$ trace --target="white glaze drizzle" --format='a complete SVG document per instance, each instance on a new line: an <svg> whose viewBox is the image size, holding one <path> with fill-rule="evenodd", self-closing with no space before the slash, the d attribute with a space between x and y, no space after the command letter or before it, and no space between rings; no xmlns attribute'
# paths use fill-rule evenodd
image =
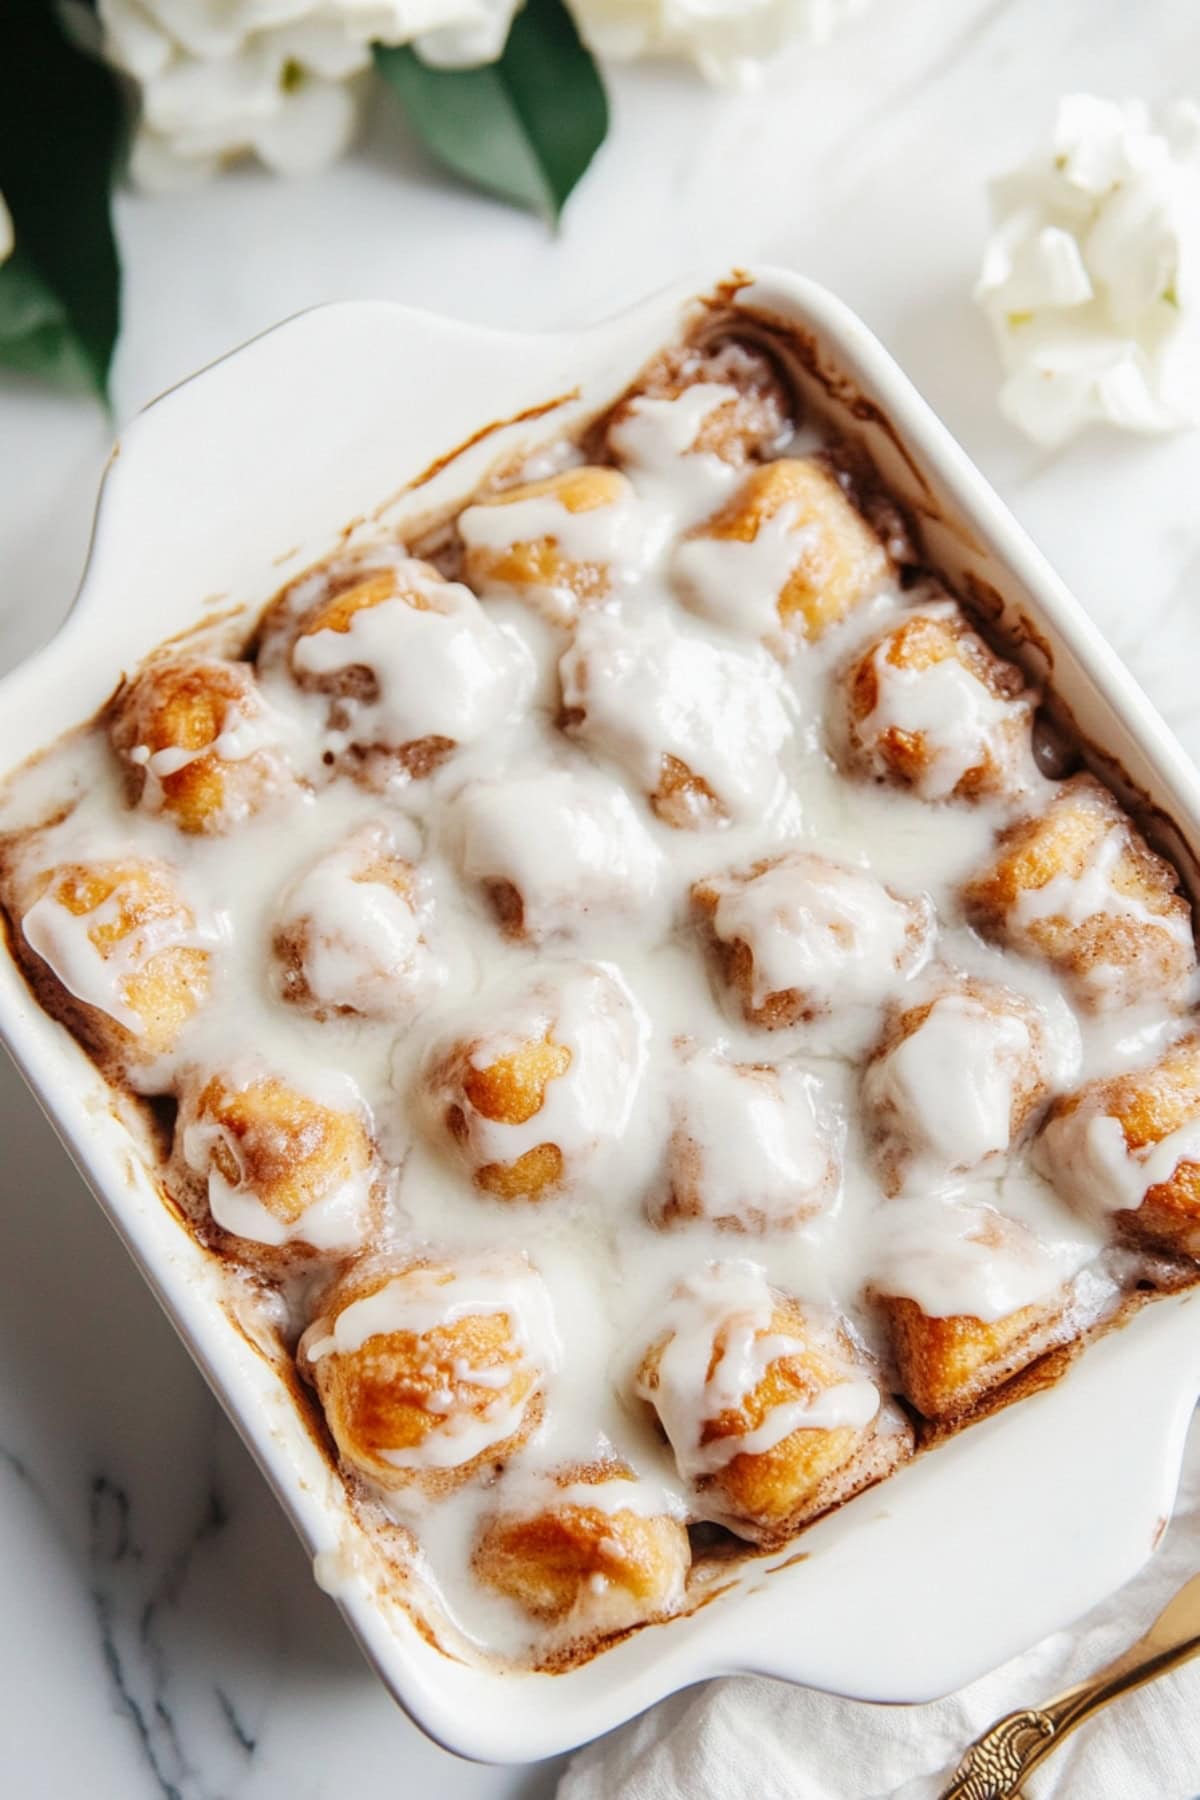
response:
<svg viewBox="0 0 1200 1800"><path fill-rule="evenodd" d="M565 1070L547 1081L542 1102L525 1122L497 1122L480 1112L455 1088L450 1096L436 1086L422 1095L436 1136L444 1132L443 1109L448 1097L462 1106L466 1134L459 1150L471 1167L513 1161L542 1144L554 1144L562 1153L570 1185L577 1188L585 1173L592 1184L601 1179L628 1121L646 1061L646 1019L614 968L584 965L549 966L535 982L493 1002L495 1010L487 1020L475 1020L472 1033L480 1038L468 1060L480 1070L530 1043L548 1038L570 1057ZM447 1044L436 1045L429 1058L435 1064L445 1055Z"/></svg>
<svg viewBox="0 0 1200 1800"><path fill-rule="evenodd" d="M216 1167L210 1167L207 1180L208 1203L214 1221L230 1234L246 1241L273 1247L298 1242L328 1253L344 1253L359 1247L364 1240L367 1215L368 1179L355 1175L308 1205L295 1221L286 1221L273 1212L245 1184L231 1185ZM192 1126L185 1141L185 1157L194 1167L206 1160L199 1136L204 1127Z"/></svg>
<svg viewBox="0 0 1200 1800"><path fill-rule="evenodd" d="M992 1324L1022 1308L1051 1302L1096 1254L1097 1239L1085 1231L1060 1230L1052 1237L1039 1237L983 1201L912 1198L890 1202L883 1217L873 1281L881 1292L914 1300L928 1317L970 1316Z"/></svg>
<svg viewBox="0 0 1200 1800"><path fill-rule="evenodd" d="M301 971L313 999L324 1005L348 1007L366 1016L409 1018L445 978L445 969L424 935L430 924L431 908L422 871L413 866L411 878L415 892L409 897L378 877L366 881L362 875L374 860L420 856L419 834L403 820L364 826L311 865L284 895L277 921L280 932L293 934L299 946Z"/></svg>
<svg viewBox="0 0 1200 1800"><path fill-rule="evenodd" d="M723 942L744 941L753 955L753 1003L760 1007L770 994L796 989L810 998L814 1009L833 1007L852 1009L865 1002L876 1009L926 962L929 952L928 934L920 938L921 915L865 871L804 852L794 852L747 879L717 878L710 883L719 892L712 927ZM847 1029L858 1030L857 1021L847 1016Z"/></svg>
<svg viewBox="0 0 1200 1800"><path fill-rule="evenodd" d="M607 572L609 580L625 589L635 584L653 560L669 522L641 504L633 487L626 486L602 504L573 511L554 493L468 507L458 518L459 533L468 549L502 553L520 544L552 543L564 569L560 577L543 583L511 584L489 573L480 585L483 594L514 593L536 600L557 623L574 618L579 603L570 583L568 565L590 565Z"/></svg>
<svg viewBox="0 0 1200 1800"><path fill-rule="evenodd" d="M230 774L237 775L236 765L258 758L264 781L272 781L281 793L287 787L290 740L295 738L291 719L269 705L247 665L237 665L237 674L242 690L238 698L221 696L219 728L209 742L196 746L168 744L154 751L144 740L120 752L121 759L142 771L144 778L137 804L140 810L155 815L168 807L164 782L203 758L230 766ZM227 825L242 819L251 808L235 788L227 790L220 810ZM193 678L199 678L207 666L224 673L229 666L210 658L194 665ZM149 702L153 705L153 675L151 671Z"/></svg>
<svg viewBox="0 0 1200 1800"><path fill-rule="evenodd" d="M369 1155L339 1180L334 1173L292 1221L281 1217L255 1191L238 1138L220 1119L201 1113L185 1101L180 1113L179 1146L185 1166L205 1180L209 1209L218 1226L244 1241L274 1247L298 1242L323 1252L343 1254L362 1245L370 1219L372 1185L378 1174ZM370 1129L361 1095L351 1078L324 1069L316 1078L310 1072L293 1086L320 1107L352 1114ZM245 1056L220 1081L235 1094L274 1074L256 1058ZM231 1182L212 1158L217 1146L238 1170L239 1180ZM190 1085L193 1096L203 1090L203 1081L193 1075Z"/></svg>
<svg viewBox="0 0 1200 1800"><path fill-rule="evenodd" d="M719 1471L738 1455L768 1452L798 1429L830 1430L848 1426L861 1431L873 1420L880 1406L879 1390L860 1371L850 1370L811 1399L774 1406L759 1426L703 1440L707 1424L741 1408L774 1362L805 1352L802 1340L771 1330L775 1303L761 1266L744 1260L709 1264L680 1285L663 1311L663 1342L653 1380L638 1380L638 1392L654 1406L673 1449L681 1474L690 1481Z"/></svg>
<svg viewBox="0 0 1200 1800"><path fill-rule="evenodd" d="M682 600L695 611L716 622L753 637L774 640L781 631L779 599L791 575L809 551L818 527L800 525L797 502L786 501L761 523L754 538L746 541L698 535L682 542L674 554L673 571Z"/></svg>
<svg viewBox="0 0 1200 1800"><path fill-rule="evenodd" d="M209 743L196 747L168 746L153 752L145 743L134 745L127 754L129 762L146 769L149 789L158 797L150 802L144 793L142 802L154 810L161 802L161 782L201 758L212 756L221 761L233 763L243 761L260 751L278 747L278 731L261 703L250 713L231 703L225 713L220 731Z"/></svg>
<svg viewBox="0 0 1200 1800"><path fill-rule="evenodd" d="M1113 821L1105 830L1078 875L1062 869L1040 887L1023 887L1009 911L1010 928L1021 938L1028 939L1031 927L1042 920L1061 920L1070 926L1083 926L1099 917L1127 920L1154 933L1164 933L1176 945L1192 946L1192 927L1188 914L1154 912L1137 895L1121 891L1112 879L1127 849L1126 829L1121 821ZM1098 960L1080 974L1081 984L1097 1005L1122 1005L1127 1000L1130 978L1128 968Z"/></svg>
<svg viewBox="0 0 1200 1800"><path fill-rule="evenodd" d="M670 1112L673 1134L668 1181L681 1179L680 1157L687 1161L686 1179L698 1188L703 1217L712 1220L736 1220L754 1229L787 1226L827 1204L836 1192L837 1156L830 1129L818 1111L818 1085L814 1077L795 1067L760 1068L736 1065L714 1052L700 1051L685 1058L670 1087Z"/></svg>
<svg viewBox="0 0 1200 1800"><path fill-rule="evenodd" d="M98 946L93 933L120 922L122 899L129 884L123 882L99 905L85 914L72 914L54 895L53 886L29 907L22 916L23 937L73 996L101 1011L136 1036L144 1035L148 1021L128 1003L125 990L130 979L142 974L151 960L165 950L181 948L212 950L221 944L228 924L221 913L201 920L181 901L177 912L140 921L109 945Z"/></svg>
<svg viewBox="0 0 1200 1800"><path fill-rule="evenodd" d="M780 755L791 733L778 671L766 655L722 649L704 636L675 627L662 616L623 619L604 613L585 617L560 665L565 706L585 711L577 736L638 780L648 794L659 788L663 757L670 754L706 783L734 817L762 815L779 802L781 782Z"/></svg>
<svg viewBox="0 0 1200 1800"><path fill-rule="evenodd" d="M886 775L888 767L875 749L878 739L891 730L921 737L928 761L913 789L928 801L949 799L963 777L990 758L1003 769L1011 764L1014 783L1034 775L1027 744L1022 758L1020 740L1006 741L1019 720L1029 712L1028 697L1010 698L996 695L961 661L952 655L918 669L900 666L889 659L886 641L871 656L877 685L876 705L868 716L856 724L856 734L878 774ZM926 616L953 618L958 610L951 605L922 607Z"/></svg>
<svg viewBox="0 0 1200 1800"><path fill-rule="evenodd" d="M624 418L611 428L608 439L613 450L626 462L638 468L660 474L673 473L677 459L694 452L695 441L706 421L722 406L737 399L737 389L719 382L695 382L673 397L639 396L633 399ZM731 472L729 480L736 480L736 472Z"/></svg>
<svg viewBox="0 0 1200 1800"><path fill-rule="evenodd" d="M438 1265L420 1265L401 1271L368 1294L354 1300L337 1312L324 1335L317 1335L306 1345L305 1355L310 1365L330 1354L356 1354L372 1337L400 1333L419 1336L474 1315L506 1315L512 1343L540 1370L552 1370L558 1359L558 1340L549 1296L536 1270L515 1260L483 1257L460 1260L452 1270ZM460 1378L474 1381L482 1373L485 1386L487 1371L476 1371Z"/></svg>
<svg viewBox="0 0 1200 1800"><path fill-rule="evenodd" d="M457 1383L483 1391L483 1406L461 1407L450 1390L426 1396L425 1408L437 1421L415 1446L378 1447L376 1455L396 1469L453 1468L471 1460L492 1445L514 1435L561 1353L549 1295L535 1270L514 1261L478 1258L449 1270L421 1266L402 1272L309 1330L300 1353L311 1366L328 1356L354 1356L374 1338L401 1333L419 1337L468 1317L505 1315L512 1352L499 1367L457 1363L452 1372ZM521 1397L510 1400L505 1393L517 1375L530 1372L535 1377Z"/></svg>
<svg viewBox="0 0 1200 1800"><path fill-rule="evenodd" d="M628 1512L639 1518L682 1517L686 1511L678 1497L661 1482L647 1478L623 1478L615 1475L601 1481L576 1481L546 1491L547 1507L574 1507L585 1510L595 1510L610 1516Z"/></svg>
<svg viewBox="0 0 1200 1800"><path fill-rule="evenodd" d="M472 742L507 718L521 701L524 672L511 644L497 628L468 588L458 583L434 582L418 563L399 564L400 579L429 591L430 606L415 608L400 595L354 612L346 630L322 629L297 638L292 650L293 667L308 677L330 678L359 667L370 670L378 685L377 698L344 700L352 721L343 736L350 742L396 749L431 736L445 737L456 743Z"/></svg>
<svg viewBox="0 0 1200 1800"><path fill-rule="evenodd" d="M990 1006L971 994L952 992L937 996L923 1022L870 1063L863 1082L863 1102L877 1119L893 1122L913 1153L907 1165L907 1185L923 1186L956 1171L968 1170L1011 1145L1013 1109L1019 1088L1043 1080L1043 1053L1026 1019L1000 1005Z"/></svg>
<svg viewBox="0 0 1200 1800"><path fill-rule="evenodd" d="M475 782L465 790L455 809L461 837L461 867L471 882L508 882L518 893L522 906L522 930L534 939L556 936L581 939L599 915L630 916L651 905L659 885L663 858L623 785L587 768L550 769L501 781Z"/></svg>
<svg viewBox="0 0 1200 1800"><path fill-rule="evenodd" d="M1058 1191L1084 1214L1100 1215L1139 1208L1151 1188L1170 1180L1181 1163L1200 1164L1200 1119L1189 1120L1157 1142L1131 1150L1120 1120L1085 1100L1072 1112L1050 1121L1035 1147L1034 1162L1054 1184Z"/></svg>

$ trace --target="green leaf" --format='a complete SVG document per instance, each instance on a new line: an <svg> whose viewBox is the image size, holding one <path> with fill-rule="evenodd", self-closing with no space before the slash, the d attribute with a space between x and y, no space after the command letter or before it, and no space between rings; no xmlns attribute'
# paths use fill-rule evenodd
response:
<svg viewBox="0 0 1200 1800"><path fill-rule="evenodd" d="M598 70L562 0L529 0L514 19L502 57L492 64L470 69L435 68L423 62L410 47L375 47L376 64L400 98L409 119L432 154L458 175L491 193L555 219L605 137L608 124L608 103Z"/></svg>
<svg viewBox="0 0 1200 1800"><path fill-rule="evenodd" d="M70 387L93 385L91 370L83 356L64 308L18 249L0 267L0 364Z"/></svg>
<svg viewBox="0 0 1200 1800"><path fill-rule="evenodd" d="M72 383L84 380L103 397L119 323L119 268L110 215L111 188L124 146L125 110L114 74L71 43L50 0L2 0L0 7L0 190L12 215L17 249L0 268L0 363Z"/></svg>

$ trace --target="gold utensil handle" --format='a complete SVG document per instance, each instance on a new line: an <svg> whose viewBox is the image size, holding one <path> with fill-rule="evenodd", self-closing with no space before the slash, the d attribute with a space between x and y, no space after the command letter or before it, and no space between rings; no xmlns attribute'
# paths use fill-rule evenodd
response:
<svg viewBox="0 0 1200 1800"><path fill-rule="evenodd" d="M1092 1679L1076 1686L1037 1709L1015 1711L998 1720L967 1749L950 1784L943 1791L942 1800L1018 1800L1022 1784L1067 1734L1115 1699L1200 1654L1200 1575L1193 1577L1168 1604L1149 1629L1129 1650Z"/></svg>
<svg viewBox="0 0 1200 1800"><path fill-rule="evenodd" d="M1000 1719L967 1749L950 1784L944 1789L942 1800L1016 1800L1023 1780L1032 1772L1034 1750L1046 1754L1056 1732L1055 1722L1046 1712L1027 1710L1012 1713Z"/></svg>

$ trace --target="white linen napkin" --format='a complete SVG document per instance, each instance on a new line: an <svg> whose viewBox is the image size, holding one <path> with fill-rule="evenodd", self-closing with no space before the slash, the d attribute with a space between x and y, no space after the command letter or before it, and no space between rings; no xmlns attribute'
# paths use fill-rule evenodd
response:
<svg viewBox="0 0 1200 1800"><path fill-rule="evenodd" d="M570 1764L557 1789L558 1800L936 1800L968 1744L996 1718L1022 1705L1034 1706L1100 1669L1138 1637L1174 1592L1200 1568L1200 1424L1193 1422L1174 1519L1158 1553L1133 1582L1076 1624L945 1700L913 1707L883 1707L841 1699L757 1677L723 1679L669 1698L643 1716L583 1750ZM1063 1743L1024 1790L1029 1800L1190 1800L1200 1795L1200 1659L1113 1704Z"/></svg>

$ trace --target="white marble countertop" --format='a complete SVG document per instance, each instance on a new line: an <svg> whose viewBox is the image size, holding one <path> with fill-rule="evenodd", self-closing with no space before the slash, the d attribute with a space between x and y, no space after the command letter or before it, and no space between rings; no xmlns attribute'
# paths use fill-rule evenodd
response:
<svg viewBox="0 0 1200 1800"><path fill-rule="evenodd" d="M430 169L396 120L377 116L365 148L330 174L286 185L247 169L193 195L158 201L122 195L117 215L127 268L125 327L114 383L118 424L160 389L281 317L328 298L385 296L496 324L551 326L597 318L688 270L753 259L784 262L829 283L878 331L1073 586L1192 752L1200 754L1200 436L1148 444L1100 435L1052 459L1028 449L995 413L992 347L968 300L984 230L984 180L1047 129L1056 96L1073 88L1157 98L1200 89L1200 12L1188 1L1118 0L883 0L827 50L794 55L756 96L712 93L683 71L622 71L612 79L614 131L556 237L528 218L456 190ZM14 1074L0 1071L0 1523L7 1575L0 1624L3 1791L39 1800L87 1794L107 1800L324 1800L360 1789L459 1800L533 1800L554 1792L556 1765L496 1771L460 1763L429 1744L383 1694L309 1570L277 1507ZM94 408L0 377L0 667L42 642L64 613L78 577L111 427Z"/></svg>

